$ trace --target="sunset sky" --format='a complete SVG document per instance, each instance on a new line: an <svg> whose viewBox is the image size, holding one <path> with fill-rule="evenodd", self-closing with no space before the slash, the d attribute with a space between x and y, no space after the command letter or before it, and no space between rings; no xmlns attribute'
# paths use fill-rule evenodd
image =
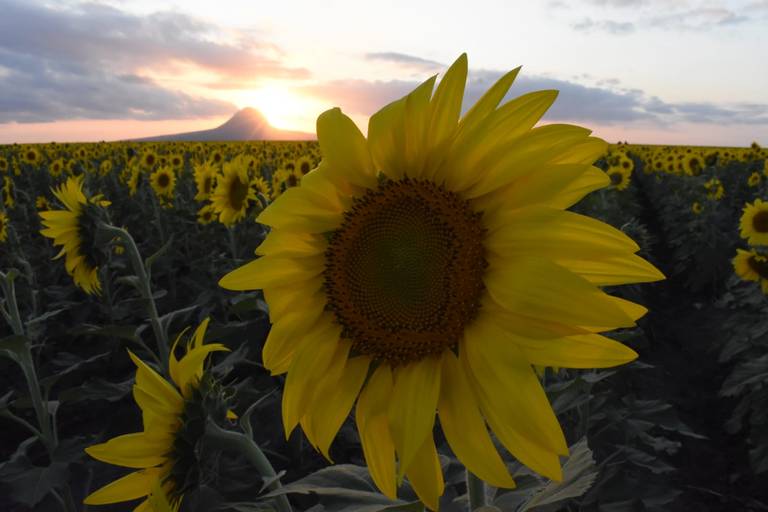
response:
<svg viewBox="0 0 768 512"><path fill-rule="evenodd" d="M250 106L259 110L278 128L313 132L318 113L338 105L365 130L368 116L433 74L440 73L462 52L468 52L470 73L464 107L468 108L500 74L521 64L523 69L509 96L537 89L560 89L560 96L544 121L571 122L588 127L609 141L744 146L753 141L768 143L768 0L723 1L645 0L513 1L494 0L365 1L360 0L167 2L154 0L85 2L0 0L0 143L111 140L209 128L227 120L237 109Z"/></svg>

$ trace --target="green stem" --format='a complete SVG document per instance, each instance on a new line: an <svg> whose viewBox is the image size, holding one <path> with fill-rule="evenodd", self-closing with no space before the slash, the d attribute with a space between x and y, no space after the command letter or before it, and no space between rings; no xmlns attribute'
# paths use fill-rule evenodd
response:
<svg viewBox="0 0 768 512"><path fill-rule="evenodd" d="M227 227L228 237L231 252L233 260L237 261L238 258L237 253L237 246L235 234L235 230L234 226L229 226L231 227Z"/></svg>
<svg viewBox="0 0 768 512"><path fill-rule="evenodd" d="M150 318L150 322L157 341L162 370L167 374L167 368L169 357L169 348L167 336L165 331L160 324L159 316L152 292L149 275L140 254L137 246L134 240L127 230L110 225L102 224L100 228L113 235L119 236L123 242L132 264L134 270L139 280L140 292L146 304Z"/></svg>
<svg viewBox="0 0 768 512"><path fill-rule="evenodd" d="M466 472L466 482L469 501L469 512L471 512L485 505L486 505L485 488L485 483L479 478L467 469Z"/></svg>
<svg viewBox="0 0 768 512"><path fill-rule="evenodd" d="M270 490L276 490L282 487L276 472L267 458L252 438L244 434L234 431L224 430L213 422L209 422L206 431L206 437L216 445L223 449L228 449L243 454L257 470L261 476L263 480L273 480L271 484L267 487ZM285 494L282 494L275 497L279 512L292 512L292 508Z"/></svg>

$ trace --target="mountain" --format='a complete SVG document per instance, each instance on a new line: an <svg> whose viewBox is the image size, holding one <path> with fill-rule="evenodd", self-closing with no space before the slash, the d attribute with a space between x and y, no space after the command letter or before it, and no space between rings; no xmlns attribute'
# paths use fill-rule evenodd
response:
<svg viewBox="0 0 768 512"><path fill-rule="evenodd" d="M314 134L302 132L281 130L270 126L265 117L256 109L248 107L237 112L225 123L213 129L182 133L149 137L133 140L138 141L212 141L276 140L312 140L316 139Z"/></svg>

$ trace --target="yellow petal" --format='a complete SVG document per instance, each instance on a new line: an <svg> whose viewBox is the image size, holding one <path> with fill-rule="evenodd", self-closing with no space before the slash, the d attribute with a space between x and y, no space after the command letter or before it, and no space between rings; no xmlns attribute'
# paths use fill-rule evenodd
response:
<svg viewBox="0 0 768 512"><path fill-rule="evenodd" d="M324 258L320 255L316 257L298 258L284 258L264 256L250 262L230 272L219 280L219 286L226 289L238 291L262 289L266 287L292 284L296 285L319 275L324 271Z"/></svg>
<svg viewBox="0 0 768 512"><path fill-rule="evenodd" d="M459 353L459 359L466 374L477 393L482 412L495 435L508 451L523 464L542 475L557 481L562 480L562 471L558 456L556 452L539 444L538 436L531 438L524 435L517 428L526 418L511 423L491 399L489 395L481 389L479 382L468 361L466 350Z"/></svg>
<svg viewBox="0 0 768 512"><path fill-rule="evenodd" d="M597 257L590 259L578 254L571 254L570 249L559 256L552 257L553 261L598 286L604 286L658 281L666 278L659 270L646 260L634 254L630 254L614 257Z"/></svg>
<svg viewBox="0 0 768 512"><path fill-rule="evenodd" d="M418 361L397 367L394 371L394 384L388 413L390 428L399 459L398 478L399 480L413 461L417 451L427 436L431 439L440 387L440 374L441 366L439 358L429 356Z"/></svg>
<svg viewBox="0 0 768 512"><path fill-rule="evenodd" d="M322 330L310 333L306 336L293 358L286 379L282 400L282 409L285 434L287 439L305 412L309 402L315 391L316 383L328 369L335 358L346 357L351 343L340 340L341 328L338 324L328 324L323 326Z"/></svg>
<svg viewBox="0 0 768 512"><path fill-rule="evenodd" d="M609 296L586 280L545 259L521 258L505 258L499 261L489 258L490 265L484 280L491 297L507 310L525 316L575 325L606 325L614 328L634 326L634 321Z"/></svg>
<svg viewBox="0 0 768 512"><path fill-rule="evenodd" d="M515 487L515 483L495 448L487 430L485 422L480 412L470 384L453 351L447 350L443 353L442 362L441 387L438 408L441 427L455 455L470 471L486 482L497 487L511 488Z"/></svg>
<svg viewBox="0 0 768 512"><path fill-rule="evenodd" d="M405 123L404 128L405 136L403 140L404 145L403 150L403 174L415 178L425 178L425 168L429 150L427 139L429 135L429 127L431 111L430 106L430 99L436 77L432 77L420 85L412 92L405 97Z"/></svg>
<svg viewBox="0 0 768 512"><path fill-rule="evenodd" d="M108 504L131 500L147 496L150 492L154 483L160 476L160 468L150 468L145 470L134 472L110 483L86 497L83 503L89 505L97 505Z"/></svg>
<svg viewBox="0 0 768 512"><path fill-rule="evenodd" d="M490 231L486 239L486 246L501 255L526 253L551 259L559 257L574 258L581 256L592 259L609 254L621 254L626 256L639 250L639 246L623 232L605 223L587 216L542 206L536 205L513 210L508 208L483 220Z"/></svg>
<svg viewBox="0 0 768 512"><path fill-rule="evenodd" d="M527 360L535 365L569 368L604 368L616 366L627 363L637 358L638 354L630 348L609 338L596 334L583 334L548 340L539 340L510 336L523 352Z"/></svg>
<svg viewBox="0 0 768 512"><path fill-rule="evenodd" d="M214 343L192 349L179 361L178 368L178 381L176 382L184 397L188 398L191 394L190 386L200 379L206 357L212 352L219 351L230 351L230 349L222 344Z"/></svg>
<svg viewBox="0 0 768 512"><path fill-rule="evenodd" d="M395 448L389 429L387 411L393 384L390 366L382 363L375 371L361 393L356 406L356 422L367 466L373 480L381 491L392 500L397 500L397 490L395 474Z"/></svg>
<svg viewBox="0 0 768 512"><path fill-rule="evenodd" d="M381 171L391 179L401 179L404 175L406 168L404 156L405 138L404 124L406 105L406 97L389 104L370 117L368 132L368 144L372 158L377 169Z"/></svg>
<svg viewBox="0 0 768 512"><path fill-rule="evenodd" d="M85 448L86 453L98 460L112 464L132 468L147 468L161 464L165 461L170 448L170 439L147 437L144 432L138 432L115 437L104 443Z"/></svg>
<svg viewBox="0 0 768 512"><path fill-rule="evenodd" d="M287 257L303 257L323 253L327 246L327 242L324 237L307 233L295 232L289 230L273 229L256 249L256 254L261 255L267 255Z"/></svg>
<svg viewBox="0 0 768 512"><path fill-rule="evenodd" d="M320 319L326 302L319 300L314 300L307 303L306 308L301 304L295 304L296 311L289 312L278 318L271 328L262 351L262 359L265 367L274 375L284 373L288 368L294 353L303 339L332 322L331 317Z"/></svg>
<svg viewBox="0 0 768 512"><path fill-rule="evenodd" d="M287 189L257 216L256 221L279 229L299 229L306 232L320 233L334 229L340 224L342 217L342 211L331 204L315 201L316 195L307 186L299 186Z"/></svg>
<svg viewBox="0 0 768 512"><path fill-rule="evenodd" d="M561 428L541 385L524 354L514 343L514 339L487 315L481 315L465 332L466 339L459 347L464 349L470 367L479 385L478 393L484 395L489 406L496 410L497 415L528 437L535 439L543 446L559 454L568 454L567 445Z"/></svg>
<svg viewBox="0 0 768 512"><path fill-rule="evenodd" d="M321 381L316 391L315 398L309 408L306 420L308 427L307 432L311 434L311 440L319 451L332 463L329 453L330 446L344 420L348 417L353 404L366 378L371 360L366 356L358 356L346 360L342 373L338 379L325 379Z"/></svg>
<svg viewBox="0 0 768 512"><path fill-rule="evenodd" d="M181 410L183 403L183 399L176 389L150 367L129 350L129 355L137 367L136 380L136 385L144 390L148 393L158 398L168 405L169 412Z"/></svg>
<svg viewBox="0 0 768 512"><path fill-rule="evenodd" d="M408 479L412 487L423 504L431 510L437 511L439 507L439 499L442 495L444 491L444 483L440 461L431 435L426 437L416 451L413 462L410 465L407 472Z"/></svg>
<svg viewBox="0 0 768 512"><path fill-rule="evenodd" d="M354 185L365 188L375 188L377 180L365 138L352 120L341 112L340 108L334 108L321 113L317 120L317 132L320 149L326 164L327 171L334 181L343 180Z"/></svg>

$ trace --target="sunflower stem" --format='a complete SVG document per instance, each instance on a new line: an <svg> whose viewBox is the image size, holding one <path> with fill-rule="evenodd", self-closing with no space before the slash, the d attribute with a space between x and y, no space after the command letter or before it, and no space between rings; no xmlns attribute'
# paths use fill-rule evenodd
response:
<svg viewBox="0 0 768 512"><path fill-rule="evenodd" d="M236 244L235 227L231 226L227 227L228 237L230 248L232 255L233 260L236 261L238 260L237 243Z"/></svg>
<svg viewBox="0 0 768 512"><path fill-rule="evenodd" d="M241 433L224 429L209 420L206 430L206 438L219 448L238 452L245 456L248 460L257 470L264 481L272 480L267 490L276 491L282 487L276 472L269 461L260 448L251 437ZM275 496L278 512L292 512L292 508L285 494Z"/></svg>
<svg viewBox="0 0 768 512"><path fill-rule="evenodd" d="M469 512L471 512L485 505L486 505L485 488L485 484L482 480L467 469L466 472L466 482L469 501Z"/></svg>
<svg viewBox="0 0 768 512"><path fill-rule="evenodd" d="M123 241L127 252L130 258L134 271L137 276L141 294L146 303L151 325L157 342L162 371L166 374L168 373L169 349L167 335L160 322L159 316L152 292L149 274L136 244L133 238L127 230L106 224L101 224L101 229L115 236L120 237Z"/></svg>

